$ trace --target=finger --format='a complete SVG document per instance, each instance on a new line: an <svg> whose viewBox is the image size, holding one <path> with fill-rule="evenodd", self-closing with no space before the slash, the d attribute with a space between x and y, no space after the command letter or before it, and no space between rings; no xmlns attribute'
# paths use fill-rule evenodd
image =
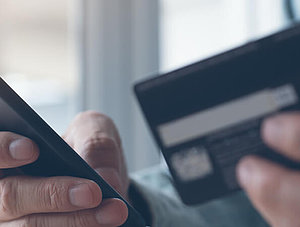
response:
<svg viewBox="0 0 300 227"><path fill-rule="evenodd" d="M78 115L72 123L65 134L64 138L78 153L92 168L96 169L98 168L115 169L121 179L123 195L125 198L127 195L127 190L129 183L126 166L122 149L121 141L117 130L112 120L108 117L102 114L92 111L88 111ZM106 180L110 183L109 179Z"/></svg>
<svg viewBox="0 0 300 227"><path fill-rule="evenodd" d="M28 164L35 161L38 157L39 152L36 144L27 138L10 132L0 132L0 168L12 168Z"/></svg>
<svg viewBox="0 0 300 227"><path fill-rule="evenodd" d="M104 135L97 135L95 134L94 136L90 138L83 142L82 141L81 147L78 147L79 155L86 161L87 161L92 168L107 167L118 169L120 167L122 155L114 140L111 138Z"/></svg>
<svg viewBox="0 0 300 227"><path fill-rule="evenodd" d="M72 146L85 161L87 161L92 168L105 167L113 167L118 168L123 157L121 153L121 144L119 136L116 128L112 120L108 117L102 114L92 111L88 111L78 115L75 119L71 124L66 133L64 137L67 142Z"/></svg>
<svg viewBox="0 0 300 227"><path fill-rule="evenodd" d="M24 177L9 177L0 180L0 220L10 220L33 213L58 212L66 212L95 207L99 205L102 198L102 194L100 189L96 183L89 180L77 178L65 177L40 178Z"/></svg>
<svg viewBox="0 0 300 227"><path fill-rule="evenodd" d="M300 161L300 113L294 113L282 114L268 119L263 123L262 130L262 136L265 142L271 147L277 151L297 161Z"/></svg>
<svg viewBox="0 0 300 227"><path fill-rule="evenodd" d="M97 135L84 142L82 148L78 149L82 158L93 168L97 170L99 174L123 196L127 199L127 190L129 186L129 180L127 175L127 171L123 155L120 151L117 145L114 140L110 138L103 135ZM80 141L79 137L77 141Z"/></svg>
<svg viewBox="0 0 300 227"><path fill-rule="evenodd" d="M93 111L87 111L77 115L68 128L64 136L63 136L67 141L69 143L74 147L80 147L83 143L75 139L76 137L80 137L81 141L85 141L92 137L96 134L97 135L102 135L102 137L107 137L111 138L115 141L118 146L121 146L121 140L115 125L111 119L107 116L97 112Z"/></svg>
<svg viewBox="0 0 300 227"><path fill-rule="evenodd" d="M96 172L106 181L119 193L122 195L125 195L127 190L127 188L123 187L121 187L125 184L123 183L119 174L114 168L100 168L96 169Z"/></svg>
<svg viewBox="0 0 300 227"><path fill-rule="evenodd" d="M264 159L252 156L244 158L239 164L237 169L237 173L240 184L246 191L254 205L272 226L299 226L300 200L299 187L300 189L300 173L289 170Z"/></svg>
<svg viewBox="0 0 300 227"><path fill-rule="evenodd" d="M128 211L126 206L121 200L115 199L110 199L102 202L99 208L88 210L81 211L77 212L56 214L43 214L33 215L27 216L11 222L3 223L0 227L14 227L18 226L27 227L63 227L67 226L78 227L114 227L122 225L126 220L128 215Z"/></svg>

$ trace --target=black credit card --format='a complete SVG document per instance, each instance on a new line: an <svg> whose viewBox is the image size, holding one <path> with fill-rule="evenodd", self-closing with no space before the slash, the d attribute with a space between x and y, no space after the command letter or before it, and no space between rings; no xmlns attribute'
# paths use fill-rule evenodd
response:
<svg viewBox="0 0 300 227"><path fill-rule="evenodd" d="M293 27L210 58L166 74L161 75L136 84L135 91L143 112L157 143L162 151L174 180L175 185L183 201L187 204L198 204L233 192L240 189L236 177L235 171L236 165L241 158L248 154L257 154L291 168L300 169L300 164L286 158L268 148L263 142L260 135L260 126L264 118L283 111L292 111L300 109L299 99L300 91L300 25Z"/></svg>
<svg viewBox="0 0 300 227"><path fill-rule="evenodd" d="M144 221L140 214L124 199L99 175L52 129L49 125L14 92L4 80L0 77L0 131L10 131L27 137L36 142L40 150L39 158L33 163L19 168L27 175L48 177L53 176L70 176L90 179L96 182L101 187L103 199L110 198L118 198L124 201L128 208L128 219L121 227L130 227L134 226L139 227L144 227L146 226Z"/></svg>

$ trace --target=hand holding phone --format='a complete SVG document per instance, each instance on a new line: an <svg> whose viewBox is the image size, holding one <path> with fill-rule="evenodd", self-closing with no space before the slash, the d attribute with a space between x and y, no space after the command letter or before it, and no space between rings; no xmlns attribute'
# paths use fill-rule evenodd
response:
<svg viewBox="0 0 300 227"><path fill-rule="evenodd" d="M65 187L72 189L75 187L73 193L83 193L90 189L90 194L94 195L88 206L93 207L101 202L101 194L103 202L100 205L99 209L105 209L111 207L109 214L103 213L99 220L103 221L113 215L120 216L120 212L128 209L128 217L123 226L145 226L144 221L135 209L131 207L123 197L117 192L84 161L71 147L48 126L2 79L0 79L0 130L4 136L10 135L12 137L17 135L29 138L36 143L36 148L39 147L39 154L37 160L28 164L24 163L20 163L19 168L26 176L21 178L29 185L36 184L42 186L44 181L48 182L52 180L52 185L66 193L69 190L64 190ZM57 204L51 200L59 194L51 187L49 189L50 196L46 203L52 205L51 211L55 213L59 210L54 208L64 202L58 200ZM79 196L69 196L68 202L75 201L75 204L88 203L91 197L78 201ZM26 200L37 198L43 195L29 189L28 187ZM40 207L36 206L32 213L44 213ZM33 221L36 219L31 219L22 213L23 221ZM93 216L91 220L95 222L85 222L93 224L87 226L93 226L98 219ZM68 180L70 176L77 178L77 184L72 181ZM61 208L66 212L70 211L72 207L69 206ZM8 177L1 180L0 185L10 179L12 177ZM55 221L64 221L59 219L60 216L52 219ZM90 218L89 213L84 213L86 218ZM48 220L42 214L42 220ZM15 186L10 188L15 191ZM75 188L76 184L81 187ZM117 207L122 209L113 209ZM122 220L115 225L120 224ZM28 197L32 193L34 195ZM7 221L11 220L11 216ZM12 184L5 184L13 186Z"/></svg>

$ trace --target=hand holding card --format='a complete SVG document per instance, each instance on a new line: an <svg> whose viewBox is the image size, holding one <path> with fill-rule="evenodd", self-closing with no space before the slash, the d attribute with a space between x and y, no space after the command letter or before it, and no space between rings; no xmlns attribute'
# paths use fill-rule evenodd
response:
<svg viewBox="0 0 300 227"><path fill-rule="evenodd" d="M261 123L265 118L281 112L300 109L299 97L300 93L300 70L299 66L300 52L300 25L259 40L172 72L164 74L137 84L134 89L154 136L166 160L175 182L176 187L183 201L187 204L196 204L228 194L240 189L235 172L236 166L240 159L246 155L253 154L258 155L290 168L300 169L299 163L269 148L263 141L260 134Z"/></svg>

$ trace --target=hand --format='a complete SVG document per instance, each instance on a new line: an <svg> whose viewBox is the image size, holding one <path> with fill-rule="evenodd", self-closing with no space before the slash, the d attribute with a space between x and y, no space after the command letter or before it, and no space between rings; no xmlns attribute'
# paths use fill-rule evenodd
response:
<svg viewBox="0 0 300 227"><path fill-rule="evenodd" d="M255 207L256 207L270 224L275 227L296 227L300 226L300 190L300 171L292 170L266 160L254 156L250 156L243 159L239 164L237 170L238 177L241 185L246 191ZM262 127L262 136L265 142L276 151L296 161L300 162L300 113L288 113L273 117L265 121Z"/></svg>
<svg viewBox="0 0 300 227"><path fill-rule="evenodd" d="M37 159L39 151L37 146L30 140L21 136L8 132L0 132L0 175L2 178L0 180L0 227L20 226L41 227L58 227L63 226L86 227L118 226L125 222L128 213L126 205L121 201L117 199L110 199L102 201L101 190L96 183L89 180L71 177L36 178L22 175L17 171L17 167L31 163ZM79 138L74 138L67 132L66 139L73 142L73 145L82 148L81 153L90 153L85 151L91 149L93 143L89 146L86 140ZM106 135L108 128L104 128L102 135ZM108 126L109 125L105 119L100 122ZM85 113L80 116L90 116L92 113ZM109 151L110 149L106 142L104 144ZM77 131L71 127L72 131ZM102 126L99 122L98 126ZM103 141L110 141L108 139Z"/></svg>
<svg viewBox="0 0 300 227"><path fill-rule="evenodd" d="M70 146L97 172L117 191L128 201L128 195L129 179L128 175L120 137L118 132L112 120L108 117L102 114L92 111L88 111L78 115L70 125L66 133L63 137Z"/></svg>

